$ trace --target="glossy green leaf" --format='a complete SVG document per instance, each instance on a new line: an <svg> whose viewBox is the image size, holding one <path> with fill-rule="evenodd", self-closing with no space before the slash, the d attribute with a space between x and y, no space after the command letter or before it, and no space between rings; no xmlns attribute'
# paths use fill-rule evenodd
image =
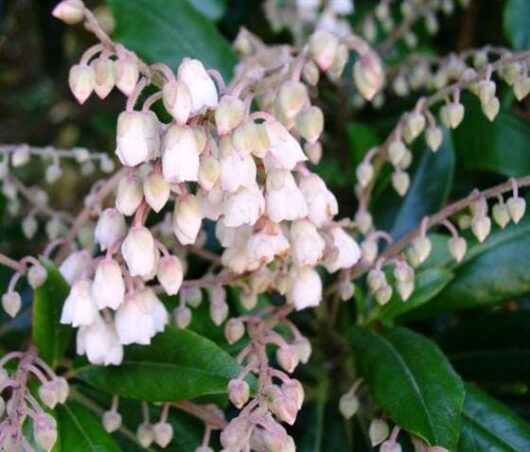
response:
<svg viewBox="0 0 530 452"><path fill-rule="evenodd" d="M505 406L478 389L471 385L466 385L466 395L463 414L463 427L458 450L464 452L478 452L487 451L518 452L530 450L530 425Z"/></svg>
<svg viewBox="0 0 530 452"><path fill-rule="evenodd" d="M425 304L437 295L453 278L453 273L448 270L440 268L432 268L418 272L415 277L415 288L413 293L407 301L403 302L395 290L389 303L384 306L377 306L373 313L374 319L388 322L399 316L415 309Z"/></svg>
<svg viewBox="0 0 530 452"><path fill-rule="evenodd" d="M352 342L356 352L361 372L367 383L373 398L379 404L392 420L406 430L422 438L430 445L442 446L450 450L455 450L461 428L461 416L464 399L464 389L463 384L437 345L421 335L404 328L386 329L379 333L365 328L355 327L352 333Z"/></svg>
<svg viewBox="0 0 530 452"><path fill-rule="evenodd" d="M366 154L370 148L380 145L381 139L375 131L374 128L366 124L356 122L348 124L347 129L347 134L348 146L355 166L359 164Z"/></svg>
<svg viewBox="0 0 530 452"><path fill-rule="evenodd" d="M444 128L443 143L440 149L435 153L427 149L424 151L418 166L413 175L410 188L404 198L394 223L391 234L395 237L400 237L418 225L425 215L429 215L441 209L446 201L451 189L455 164L455 156L451 136L448 131Z"/></svg>
<svg viewBox="0 0 530 452"><path fill-rule="evenodd" d="M71 451L82 452L111 452L120 450L110 434L105 431L101 423L101 420L81 405L75 402L68 402L67 404L58 406L56 410L56 416L60 441L60 450L67 452Z"/></svg>
<svg viewBox="0 0 530 452"><path fill-rule="evenodd" d="M505 7L504 16L504 33L511 43L514 49L519 50L526 50L530 49L530 2L527 0L508 0Z"/></svg>
<svg viewBox="0 0 530 452"><path fill-rule="evenodd" d="M95 387L109 393L131 398L152 401L182 400L205 395L224 394L229 380L237 376L241 368L232 357L213 342L195 333L170 326L165 331L154 338L150 346L131 346L126 351L123 363L117 367L89 366L79 370L78 376Z"/></svg>
<svg viewBox="0 0 530 452"><path fill-rule="evenodd" d="M186 1L158 0L109 0L116 22L115 39L129 47L150 63L161 62L168 64L171 68L175 69L184 57L191 57L200 59L206 67L218 70L226 77L230 77L236 60L229 44L212 23Z"/></svg>
<svg viewBox="0 0 530 452"><path fill-rule="evenodd" d="M226 7L226 0L187 0L194 8L206 17L211 20L219 20L223 15L225 11Z"/></svg>
<svg viewBox="0 0 530 452"><path fill-rule="evenodd" d="M49 260L42 259L42 263L45 267L48 273L46 282L34 292L32 333L33 341L37 348L39 356L53 367L57 365L64 354L69 345L73 331L71 327L60 324L60 318L63 304L69 292L69 286L57 269Z"/></svg>
<svg viewBox="0 0 530 452"><path fill-rule="evenodd" d="M514 177L530 174L530 154L528 150L530 146L530 122L512 113L508 110L502 109L492 124L482 113L479 101L469 96L465 96L465 118L461 126L453 131L454 143L457 154L457 161L468 171L488 171Z"/></svg>

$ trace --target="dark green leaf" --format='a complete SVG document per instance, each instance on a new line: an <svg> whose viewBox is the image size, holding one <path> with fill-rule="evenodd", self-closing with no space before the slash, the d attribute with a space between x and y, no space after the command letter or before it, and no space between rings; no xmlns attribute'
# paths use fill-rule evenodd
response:
<svg viewBox="0 0 530 452"><path fill-rule="evenodd" d="M453 177L455 161L454 151L451 136L444 128L442 147L435 153L426 149L414 174L410 188L405 197L396 218L391 235L398 238L408 232L419 224L423 217L440 210L443 206L451 189Z"/></svg>
<svg viewBox="0 0 530 452"><path fill-rule="evenodd" d="M55 266L48 260L42 259L42 263L45 267L48 273L46 282L40 287L35 290L33 306L33 324L32 329L33 340L38 350L38 355L53 367L56 366L64 354L69 345L73 330L68 326L60 324L60 318L63 304L69 292L69 287Z"/></svg>
<svg viewBox="0 0 530 452"><path fill-rule="evenodd" d="M102 452L120 451L110 434L105 431L102 426L101 421L85 408L81 405L75 402L68 402L67 404L59 406L56 410L56 416L61 447L62 451L91 452L95 451Z"/></svg>
<svg viewBox="0 0 530 452"><path fill-rule="evenodd" d="M200 59L206 67L219 70L225 77L229 78L236 60L229 44L219 33L213 24L186 1L156 0L109 0L116 22L115 38L137 53L151 63L158 62L167 63L171 68L175 69L184 57L191 57Z"/></svg>
<svg viewBox="0 0 530 452"><path fill-rule="evenodd" d="M187 0L194 8L209 19L212 20L219 20L223 15L225 11L226 7L226 0Z"/></svg>
<svg viewBox="0 0 530 452"><path fill-rule="evenodd" d="M465 100L465 118L461 126L453 131L454 143L459 162L469 171L489 171L515 177L530 174L530 129L530 122L515 115L508 110L502 109L492 124L482 113L479 101L466 95Z"/></svg>
<svg viewBox="0 0 530 452"><path fill-rule="evenodd" d="M126 352L123 363L118 367L89 366L79 370L79 377L96 387L109 393L126 397L150 401L162 401L187 399L205 395L224 394L229 380L237 375L241 368L231 356L211 341L188 330L180 330L171 326L154 338L150 346L130 346Z"/></svg>
<svg viewBox="0 0 530 452"><path fill-rule="evenodd" d="M352 342L356 351L362 375L366 380L373 398L390 417L393 421L408 431L422 438L430 445L442 446L450 450L455 450L461 428L461 416L464 399L464 388L460 379L436 344L421 335L404 328L385 329L380 334L362 327L355 327L352 334Z"/></svg>
<svg viewBox="0 0 530 452"><path fill-rule="evenodd" d="M530 49L530 2L527 0L508 0L505 7L504 16L504 32L515 50L526 50Z"/></svg>
<svg viewBox="0 0 530 452"><path fill-rule="evenodd" d="M463 452L502 451L510 451L517 452L530 450L530 426L505 406L471 385L466 385L466 394L463 415L463 428L459 444L459 450Z"/></svg>
<svg viewBox="0 0 530 452"><path fill-rule="evenodd" d="M362 123L350 123L347 127L347 134L348 144L352 157L354 165L356 166L360 163L367 151L371 148L379 145L381 140L377 133L374 130L374 128Z"/></svg>

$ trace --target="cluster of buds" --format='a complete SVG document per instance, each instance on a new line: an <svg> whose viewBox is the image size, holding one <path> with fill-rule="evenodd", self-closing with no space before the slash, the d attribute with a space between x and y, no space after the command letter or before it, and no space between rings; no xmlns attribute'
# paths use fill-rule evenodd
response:
<svg viewBox="0 0 530 452"><path fill-rule="evenodd" d="M33 436L38 446L47 451L52 449L57 439L57 428L55 418L46 412L41 405L52 410L58 404L64 404L68 398L69 388L67 381L62 377L57 376L49 366L41 359L36 356L34 350L30 348L29 352L11 352L0 358L0 395L4 393L4 397L0 396L0 449L5 450L16 450L18 445L22 445L25 450L31 450L31 446L23 436L21 427L28 417L33 421ZM39 383L38 394L41 403L33 397L28 387L30 377L36 378ZM5 367L8 362L13 360L19 360L17 370L10 374ZM8 398L4 398L6 394L10 394Z"/></svg>

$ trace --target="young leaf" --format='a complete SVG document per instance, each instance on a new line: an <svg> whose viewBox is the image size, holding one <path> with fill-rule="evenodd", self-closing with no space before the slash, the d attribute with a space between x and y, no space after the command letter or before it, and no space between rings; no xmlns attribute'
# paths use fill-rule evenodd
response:
<svg viewBox="0 0 530 452"><path fill-rule="evenodd" d="M180 330L171 326L154 338L150 346L132 346L127 349L123 363L117 367L88 366L79 370L79 377L95 387L111 394L149 401L163 401L187 399L205 395L224 394L229 380L237 376L241 368L231 356L211 341L188 330Z"/></svg>
<svg viewBox="0 0 530 452"><path fill-rule="evenodd" d="M175 2L163 0L109 0L116 20L116 29L114 38L136 52L149 62L162 62L168 64L172 69L176 68L184 57L199 58L206 67L218 70L226 77L230 76L236 60L228 42L219 33L214 25L185 0Z"/></svg>
<svg viewBox="0 0 530 452"><path fill-rule="evenodd" d="M60 320L63 303L69 292L69 287L55 266L51 262L46 259L41 259L41 263L46 269L48 273L46 282L34 291L32 336L40 357L53 367L56 366L64 354L69 345L73 330L70 327L60 324Z"/></svg>
<svg viewBox="0 0 530 452"><path fill-rule="evenodd" d="M505 406L473 386L466 384L466 394L463 415L463 427L458 449L464 452L473 451L511 451L516 452L530 450L530 428L528 424Z"/></svg>
<svg viewBox="0 0 530 452"><path fill-rule="evenodd" d="M431 446L441 446L455 451L462 423L461 416L464 399L464 389L463 384L437 345L421 335L404 328L387 329L379 333L360 327L354 327L351 337L357 356L361 372L367 383L374 399L390 417L393 421L408 431L422 438Z"/></svg>
<svg viewBox="0 0 530 452"><path fill-rule="evenodd" d="M110 434L103 429L100 419L96 418L94 415L81 405L75 402L68 402L67 404L58 406L56 410L56 416L61 450L68 451L85 452L98 451L111 452L120 450Z"/></svg>

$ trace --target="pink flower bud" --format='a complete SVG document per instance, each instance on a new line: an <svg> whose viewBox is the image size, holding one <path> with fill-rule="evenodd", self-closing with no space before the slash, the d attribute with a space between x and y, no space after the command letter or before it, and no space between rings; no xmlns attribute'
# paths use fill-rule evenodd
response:
<svg viewBox="0 0 530 452"><path fill-rule="evenodd" d="M305 198L308 208L308 218L316 227L321 227L335 215L338 213L338 204L335 197L327 188L323 180L315 174L311 174L302 178L299 183L299 187Z"/></svg>
<svg viewBox="0 0 530 452"><path fill-rule="evenodd" d="M161 211L168 201L170 194L170 187L167 181L164 179L159 171L152 171L146 178L144 181L143 188L145 199L149 206L157 213Z"/></svg>
<svg viewBox="0 0 530 452"><path fill-rule="evenodd" d="M229 382L228 389L228 395L231 402L239 409L240 409L248 402L250 393L249 386L244 380L234 379Z"/></svg>
<svg viewBox="0 0 530 452"><path fill-rule="evenodd" d="M389 440L382 443L379 449L379 452L401 452L402 450L400 444L394 441Z"/></svg>
<svg viewBox="0 0 530 452"><path fill-rule="evenodd" d="M33 420L34 423L33 430L34 439L39 446L46 450L51 450L57 440L57 427L55 419L50 415L46 413L42 412L36 414Z"/></svg>
<svg viewBox="0 0 530 452"><path fill-rule="evenodd" d="M224 449L233 450L238 450L242 448L248 443L252 429L252 425L249 420L237 417L230 421L220 434L220 442Z"/></svg>
<svg viewBox="0 0 530 452"><path fill-rule="evenodd" d="M160 142L160 125L156 116L153 112L149 111L142 112L138 111L124 111L118 116L117 133L117 142L116 153L122 163L126 166L135 166L152 159L156 157L159 150Z"/></svg>
<svg viewBox="0 0 530 452"><path fill-rule="evenodd" d="M154 433L153 428L150 424L142 423L138 428L136 434L137 439L141 446L145 448L150 446L154 440Z"/></svg>
<svg viewBox="0 0 530 452"><path fill-rule="evenodd" d="M52 380L41 385L38 390L39 397L44 404L50 409L54 409L58 402L57 396Z"/></svg>
<svg viewBox="0 0 530 452"><path fill-rule="evenodd" d="M191 96L191 114L203 113L206 109L217 107L218 102L216 86L200 61L196 59L185 58L178 68L178 80L186 85Z"/></svg>
<svg viewBox="0 0 530 452"><path fill-rule="evenodd" d="M177 238L182 245L194 244L200 229L202 221L202 215L200 207L196 197L192 195L187 195L180 198L176 201L173 216L173 230Z"/></svg>
<svg viewBox="0 0 530 452"><path fill-rule="evenodd" d="M57 18L70 25L75 24L81 22L84 18L85 6L81 0L63 0L55 6L52 12L52 15Z"/></svg>
<svg viewBox="0 0 530 452"><path fill-rule="evenodd" d="M120 59L114 62L114 77L117 88L125 95L128 96L134 91L139 78L139 69L138 64L133 58L126 58Z"/></svg>
<svg viewBox="0 0 530 452"><path fill-rule="evenodd" d="M291 346L285 345L278 348L276 354L276 358L281 367L288 373L292 373L297 366L299 362L299 356L295 348Z"/></svg>
<svg viewBox="0 0 530 452"><path fill-rule="evenodd" d="M290 399L295 401L298 410L300 410L304 401L305 393L302 384L298 380L292 379L287 381L283 382L281 388L286 397Z"/></svg>
<svg viewBox="0 0 530 452"><path fill-rule="evenodd" d="M142 226L132 226L121 247L122 253L132 277L133 276L145 276L149 275L154 271L156 263L156 259L155 255L156 251L154 240L150 231L146 228Z"/></svg>
<svg viewBox="0 0 530 452"><path fill-rule="evenodd" d="M90 255L87 251L79 251L71 254L66 258L64 262L60 265L59 270L64 279L71 285L76 281L89 265L92 259Z"/></svg>
<svg viewBox="0 0 530 452"><path fill-rule="evenodd" d="M121 427L122 423L122 416L118 412L110 410L112 411L106 411L103 415L102 421L104 429L109 433L115 432Z"/></svg>
<svg viewBox="0 0 530 452"><path fill-rule="evenodd" d="M196 138L192 128L186 126L171 125L166 132L163 139L162 148L162 170L164 178L169 182L197 181L199 168L199 151Z"/></svg>
<svg viewBox="0 0 530 452"><path fill-rule="evenodd" d="M169 295L176 295L178 292L181 286L183 278L183 268L180 261L177 257L169 255L161 258L158 265L157 277L165 292Z"/></svg>
<svg viewBox="0 0 530 452"><path fill-rule="evenodd" d="M229 95L225 95L221 99L215 113L215 118L218 134L221 136L227 134L239 125L243 119L245 112L245 105L243 101L237 97Z"/></svg>
<svg viewBox="0 0 530 452"><path fill-rule="evenodd" d="M366 278L367 285L372 292L375 292L387 284L386 276L382 270L377 268L369 271L367 275L367 280Z"/></svg>
<svg viewBox="0 0 530 452"><path fill-rule="evenodd" d="M232 318L226 323L224 331L226 339L229 344L234 344L242 338L245 333L245 328L244 324L240 319L236 318Z"/></svg>
<svg viewBox="0 0 530 452"><path fill-rule="evenodd" d="M29 285L34 289L35 289L43 285L47 278L47 272L45 268L39 264L31 266L28 272L27 276Z"/></svg>
<svg viewBox="0 0 530 452"><path fill-rule="evenodd" d="M153 430L154 435L154 439L157 445L164 448L170 443L173 437L174 432L172 427L169 423L165 422L159 422L154 425Z"/></svg>
<svg viewBox="0 0 530 452"><path fill-rule="evenodd" d="M141 203L143 199L143 188L141 179L135 174L124 176L119 182L116 200L116 207L118 211L124 215L130 216L134 213ZM106 247L112 244L106 240ZM101 235L104 235L102 231Z"/></svg>
<svg viewBox="0 0 530 452"><path fill-rule="evenodd" d="M380 58L374 51L368 51L360 55L354 66L354 81L359 91L364 98L368 100L372 100L376 94L380 91L384 83L384 73Z"/></svg>
<svg viewBox="0 0 530 452"><path fill-rule="evenodd" d="M145 345L149 344L152 337L155 333L154 319L151 315L142 299L137 294L131 294L126 297L125 302L121 304L116 313L115 319L117 335L121 344L126 345L134 343Z"/></svg>
<svg viewBox="0 0 530 452"><path fill-rule="evenodd" d="M95 86L95 79L92 67L84 64L73 65L70 70L69 77L69 86L74 96L80 104L83 104L91 94Z"/></svg>
<svg viewBox="0 0 530 452"><path fill-rule="evenodd" d="M124 236L126 232L126 226L124 218L118 210L114 208L106 208L101 214L96 225L94 233L95 241L99 244L102 251L104 251L111 246L117 244L118 240Z"/></svg>
<svg viewBox="0 0 530 452"><path fill-rule="evenodd" d="M106 98L113 88L115 83L114 80L114 74L113 61L107 58L100 57L93 61L91 64L94 73L94 77L95 83L94 90L98 96L102 99Z"/></svg>
<svg viewBox="0 0 530 452"><path fill-rule="evenodd" d="M178 125L185 125L191 113L192 101L190 92L185 84L179 81L173 80L164 84L162 92L163 94L163 102L166 109L175 120Z"/></svg>
<svg viewBox="0 0 530 452"><path fill-rule="evenodd" d="M288 423L289 425L293 425L296 419L298 412L298 408L297 401L291 399L285 396L281 395L274 398L270 406L271 410L280 421Z"/></svg>
<svg viewBox="0 0 530 452"><path fill-rule="evenodd" d="M323 30L317 30L310 38L309 45L311 55L322 71L326 71L331 66L336 55L339 43L337 37L331 33Z"/></svg>
<svg viewBox="0 0 530 452"><path fill-rule="evenodd" d="M214 301L210 303L210 317L212 321L216 326L220 326L227 318L229 313L229 307L225 301Z"/></svg>

